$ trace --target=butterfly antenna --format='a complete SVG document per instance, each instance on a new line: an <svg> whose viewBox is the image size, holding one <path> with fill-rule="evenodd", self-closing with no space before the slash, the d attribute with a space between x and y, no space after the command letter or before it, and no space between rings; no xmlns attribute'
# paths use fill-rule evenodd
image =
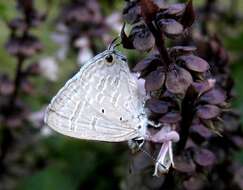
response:
<svg viewBox="0 0 243 190"><path fill-rule="evenodd" d="M120 43L122 42L116 43L116 42L119 38L120 40L120 36L116 37L115 39L113 39L108 48L108 50L114 50L114 48L122 44Z"/></svg>
<svg viewBox="0 0 243 190"><path fill-rule="evenodd" d="M161 165L165 170L166 168L166 167L155 159L154 157L149 154L146 150L141 147L138 149L140 150L153 161L158 164Z"/></svg>

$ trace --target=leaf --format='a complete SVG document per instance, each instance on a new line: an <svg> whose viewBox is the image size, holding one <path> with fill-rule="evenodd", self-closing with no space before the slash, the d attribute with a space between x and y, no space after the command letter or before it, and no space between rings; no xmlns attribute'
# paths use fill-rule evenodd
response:
<svg viewBox="0 0 243 190"><path fill-rule="evenodd" d="M167 102L159 100L155 98L150 98L152 99L147 100L146 104L146 108L147 106L152 112L162 114L166 113L168 110L168 108L169 104Z"/></svg>
<svg viewBox="0 0 243 190"><path fill-rule="evenodd" d="M194 157L195 162L199 165L202 166L206 167L209 166L213 165L216 160L216 157L215 156L210 150L206 149L201 149L197 151L196 150Z"/></svg>
<svg viewBox="0 0 243 190"><path fill-rule="evenodd" d="M35 86L34 88L34 85L29 81L31 80L23 79L22 78L21 84L21 88L23 91L24 92L27 94L33 94Z"/></svg>
<svg viewBox="0 0 243 190"><path fill-rule="evenodd" d="M148 28L144 25L138 25L140 26L135 26L132 30L130 35L133 40L133 46L138 50L143 52L151 50L154 47L155 41L154 37Z"/></svg>
<svg viewBox="0 0 243 190"><path fill-rule="evenodd" d="M10 38L7 42L5 46L8 52L12 55L17 56L28 57L33 55L38 52L42 50L43 47L41 43L37 37L28 35L30 36L20 37L14 37Z"/></svg>
<svg viewBox="0 0 243 190"><path fill-rule="evenodd" d="M200 72L204 72L208 70L209 69L209 65L206 61L201 58L194 55L188 55L184 56L181 56L177 59L184 62L185 66L189 69L193 71Z"/></svg>
<svg viewBox="0 0 243 190"><path fill-rule="evenodd" d="M190 127L190 131L198 134L202 137L206 139L210 138L212 136L212 132L207 128L203 125L201 124L195 124Z"/></svg>
<svg viewBox="0 0 243 190"><path fill-rule="evenodd" d="M185 4L183 3L175 3L177 4L173 4L168 7L166 11L164 11L164 14L173 15L180 15L185 9Z"/></svg>
<svg viewBox="0 0 243 190"><path fill-rule="evenodd" d="M0 75L0 93L1 95L8 96L12 94L14 90L14 84L12 80L9 80L11 79L7 76L9 75L4 74L2 75Z"/></svg>
<svg viewBox="0 0 243 190"><path fill-rule="evenodd" d="M184 94L190 85L191 85L192 81L192 77L190 73L186 70L182 68L177 66L178 67L176 67L167 73L166 84L166 88L171 92L177 94Z"/></svg>
<svg viewBox="0 0 243 190"><path fill-rule="evenodd" d="M174 111L167 113L158 120L162 123L167 123L171 124L172 123L176 123L180 121L181 120L181 116L179 112L175 111Z"/></svg>
<svg viewBox="0 0 243 190"><path fill-rule="evenodd" d="M199 95L200 95L208 91L214 87L216 80L214 79L208 79L208 80L200 82L193 82L192 85L193 87Z"/></svg>
<svg viewBox="0 0 243 190"><path fill-rule="evenodd" d="M22 18L14 18L16 19L12 19L8 24L8 25L10 29L16 31L14 30L18 30L22 32L26 30L27 29L27 25L24 19Z"/></svg>
<svg viewBox="0 0 243 190"><path fill-rule="evenodd" d="M196 175L198 176L193 176L183 182L183 187L184 185L185 190L202 190L205 184L205 181L208 179L205 179L205 177L201 175L202 176L198 175L200 176Z"/></svg>
<svg viewBox="0 0 243 190"><path fill-rule="evenodd" d="M243 140L242 136L235 136L237 135L231 137L232 142L238 147L238 148L243 149Z"/></svg>
<svg viewBox="0 0 243 190"><path fill-rule="evenodd" d="M132 24L138 21L141 15L141 11L140 6L137 5L137 2L132 1L128 1L130 2L127 2L126 6L123 10L123 17L125 21L131 24Z"/></svg>
<svg viewBox="0 0 243 190"><path fill-rule="evenodd" d="M152 21L155 17L156 13L159 11L159 7L152 1L154 0L140 0L139 3L139 4L141 8L141 13L146 23L148 23Z"/></svg>
<svg viewBox="0 0 243 190"><path fill-rule="evenodd" d="M200 100L204 101L210 104L215 104L215 105L224 103L226 99L226 95L224 91L217 89L211 89L211 90L207 92L200 97Z"/></svg>
<svg viewBox="0 0 243 190"><path fill-rule="evenodd" d="M169 37L175 37L183 33L183 27L180 23L173 19L162 19L157 22L157 23L159 27L162 32Z"/></svg>
<svg viewBox="0 0 243 190"><path fill-rule="evenodd" d="M160 59L158 55L152 55L144 59L137 63L133 69L131 69L135 72L140 72L142 71L151 65L158 66L162 64Z"/></svg>
<svg viewBox="0 0 243 190"><path fill-rule="evenodd" d="M185 10L183 14L180 22L184 27L184 28L189 27L194 23L196 15L195 16L195 12L193 6L192 0L189 0L186 6Z"/></svg>
<svg viewBox="0 0 243 190"><path fill-rule="evenodd" d="M177 57L182 55L189 54L195 51L196 51L196 47L192 46L175 46L171 48L170 47L169 52L172 57Z"/></svg>
<svg viewBox="0 0 243 190"><path fill-rule="evenodd" d="M187 173L191 173L195 172L196 167L193 161L189 158L185 156L176 156L174 162L175 160L175 169L180 172Z"/></svg>
<svg viewBox="0 0 243 190"><path fill-rule="evenodd" d="M199 106L197 109L197 115L202 119L206 119L206 120L215 118L220 114L220 110L217 106L211 105L202 105L204 106Z"/></svg>
<svg viewBox="0 0 243 190"><path fill-rule="evenodd" d="M243 167L241 166L240 166L236 168L235 169L233 179L235 184L236 183L239 188L239 189L243 189L243 179L242 181L243 175Z"/></svg>
<svg viewBox="0 0 243 190"><path fill-rule="evenodd" d="M165 77L165 73L164 75L163 69L159 69L158 67L158 69L152 72L146 77L145 82L145 88L147 92L152 91L160 89L164 83Z"/></svg>

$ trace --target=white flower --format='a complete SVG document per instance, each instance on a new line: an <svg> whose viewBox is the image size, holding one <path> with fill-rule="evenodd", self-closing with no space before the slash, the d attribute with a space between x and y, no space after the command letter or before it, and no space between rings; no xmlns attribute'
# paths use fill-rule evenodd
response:
<svg viewBox="0 0 243 190"><path fill-rule="evenodd" d="M69 42L70 38L68 32L68 28L63 24L58 24L57 27L57 32L54 32L51 37L54 42L57 43L60 47L61 48L57 50L56 55L57 59L60 60L64 60L66 57L69 47Z"/></svg>
<svg viewBox="0 0 243 190"><path fill-rule="evenodd" d="M43 124L43 120L45 112L46 107L42 108L41 110L34 112L33 112L30 114L29 114L27 118L29 122L31 122L34 127L38 127L37 128L42 126Z"/></svg>
<svg viewBox="0 0 243 190"><path fill-rule="evenodd" d="M159 176L159 174L163 174L168 172L170 167L174 167L173 155L172 142L178 142L179 140L179 134L175 131L173 131L169 125L167 125L163 127L162 126L161 130L154 135L147 138L147 140L151 141L155 143L162 143L162 145L161 149L157 158L157 163L156 161L155 167L154 176Z"/></svg>
<svg viewBox="0 0 243 190"><path fill-rule="evenodd" d="M56 81L58 78L59 68L57 63L55 59L51 57L47 57L42 59L41 59L38 64L40 69L40 73L47 79L51 81Z"/></svg>
<svg viewBox="0 0 243 190"><path fill-rule="evenodd" d="M90 42L88 38L86 37L82 37L78 38L75 42L75 46L79 48L85 48L90 46Z"/></svg>
<svg viewBox="0 0 243 190"><path fill-rule="evenodd" d="M82 66L85 63L89 60L94 56L92 50L90 48L90 42L88 38L86 37L82 37L78 39L75 42L75 46L79 48L79 52L78 54L77 61L78 65Z"/></svg>
<svg viewBox="0 0 243 190"><path fill-rule="evenodd" d="M40 135L44 137L50 136L53 132L51 129L44 124L44 117L46 109L46 106L44 106L41 110L31 113L27 118L29 122L31 122L34 127L39 128L40 128Z"/></svg>
<svg viewBox="0 0 243 190"><path fill-rule="evenodd" d="M85 49L80 49L78 55L77 59L78 65L79 65L81 66L93 57L93 51L92 53L91 49L87 48Z"/></svg>
<svg viewBox="0 0 243 190"><path fill-rule="evenodd" d="M117 12L112 13L110 16L107 17L105 21L108 26L112 29L118 33L120 33L120 32L122 28L122 23L121 14Z"/></svg>
<svg viewBox="0 0 243 190"><path fill-rule="evenodd" d="M47 126L45 124L43 127L42 125L41 131L42 132L40 132L43 137L47 137L52 135L53 134L53 130L50 130L52 129Z"/></svg>

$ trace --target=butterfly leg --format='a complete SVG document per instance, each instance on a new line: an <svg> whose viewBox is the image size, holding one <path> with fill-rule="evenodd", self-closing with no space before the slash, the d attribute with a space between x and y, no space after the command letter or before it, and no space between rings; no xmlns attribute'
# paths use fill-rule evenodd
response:
<svg viewBox="0 0 243 190"><path fill-rule="evenodd" d="M145 140L144 137L138 137L134 139L128 141L128 145L129 147L132 151L134 153L140 150L144 144Z"/></svg>
<svg viewBox="0 0 243 190"><path fill-rule="evenodd" d="M147 123L153 127L158 128L162 126L162 124L161 123L157 124L154 123L156 122L148 120L147 122L149 122Z"/></svg>

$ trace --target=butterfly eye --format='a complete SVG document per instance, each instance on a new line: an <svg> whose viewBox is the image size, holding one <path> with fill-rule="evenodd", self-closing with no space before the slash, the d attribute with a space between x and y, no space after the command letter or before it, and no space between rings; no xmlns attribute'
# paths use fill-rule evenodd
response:
<svg viewBox="0 0 243 190"><path fill-rule="evenodd" d="M108 63L112 63L113 61L113 56L110 54L106 56L105 59Z"/></svg>

